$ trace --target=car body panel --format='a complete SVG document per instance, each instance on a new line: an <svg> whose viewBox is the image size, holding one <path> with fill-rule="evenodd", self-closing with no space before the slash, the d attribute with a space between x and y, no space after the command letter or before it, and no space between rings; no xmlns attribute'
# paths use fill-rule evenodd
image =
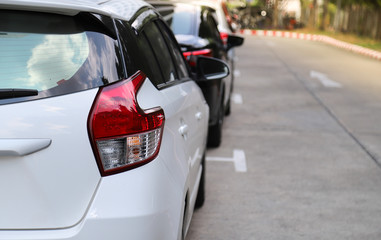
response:
<svg viewBox="0 0 381 240"><path fill-rule="evenodd" d="M26 231L14 230L0 231L0 240L56 240L60 239L71 240L104 239L122 240L126 239L145 239L149 240L162 239L181 239L181 236L177 233L181 233L182 217L179 213L183 211L182 192L178 190L180 183L175 182L164 162L167 160L160 155L157 159L141 167L132 170L127 174L118 174L101 179L96 193L90 206L86 214L78 224L69 228L48 230L24 230Z"/></svg>
<svg viewBox="0 0 381 240"><path fill-rule="evenodd" d="M163 155L166 164L171 174L183 189L187 185L191 194L196 189L192 188L196 181L196 178L203 152L205 151L206 143L207 124L209 117L209 109L198 86L193 81L189 81L176 86L170 87L160 90L157 94L162 96L162 98L155 97L148 98L153 94L155 87L147 81L139 92L138 99L139 104L143 109L148 109L158 105L164 106L166 121L162 144L169 147L168 151L161 150L159 155ZM185 124L187 128L182 134L181 129ZM166 104L157 101L165 98ZM191 178L193 182L187 183ZM189 179L186 178L190 172Z"/></svg>
<svg viewBox="0 0 381 240"><path fill-rule="evenodd" d="M0 229L38 229L61 228L69 227L78 223L84 215L93 196L100 180L100 176L92 151L91 146L88 140L86 124L89 110L91 106L97 89L58 97L5 105L0 106L0 123L2 127L0 131L1 141L27 139L51 139L51 144L44 149L22 156L0 156L0 188L3 192L0 202Z"/></svg>

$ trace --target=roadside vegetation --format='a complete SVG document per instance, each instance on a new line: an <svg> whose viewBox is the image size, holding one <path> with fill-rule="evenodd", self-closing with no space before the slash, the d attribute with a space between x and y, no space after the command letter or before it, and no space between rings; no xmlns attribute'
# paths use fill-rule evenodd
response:
<svg viewBox="0 0 381 240"><path fill-rule="evenodd" d="M236 20L237 27L243 29L273 29L291 31L331 36L336 39L376 50L381 51L381 0L282 0L255 0L249 1L241 0L231 1L229 5L234 19ZM288 4L293 6L298 5L298 9L292 9L288 8Z"/></svg>

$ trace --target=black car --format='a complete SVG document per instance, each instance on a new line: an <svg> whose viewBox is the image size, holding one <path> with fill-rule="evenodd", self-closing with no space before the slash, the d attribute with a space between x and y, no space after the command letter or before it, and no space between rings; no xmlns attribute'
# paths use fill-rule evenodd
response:
<svg viewBox="0 0 381 240"><path fill-rule="evenodd" d="M148 1L162 14L174 33L176 38L180 45L184 55L191 67L193 71L196 71L196 61L199 56L213 57L229 63L228 52L233 47L242 45L244 39L233 35L229 35L223 39L218 29L215 9L199 2L169 1ZM233 73L227 77L222 79L216 78L215 81L202 82L198 82L210 107L209 133L208 136L208 146L213 147L217 147L220 145L222 136L222 127L224 116L230 114L230 105L233 86Z"/></svg>

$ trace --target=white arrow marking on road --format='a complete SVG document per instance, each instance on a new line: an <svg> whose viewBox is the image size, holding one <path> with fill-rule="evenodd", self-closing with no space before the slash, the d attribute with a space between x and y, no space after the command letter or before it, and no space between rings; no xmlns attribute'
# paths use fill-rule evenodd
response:
<svg viewBox="0 0 381 240"><path fill-rule="evenodd" d="M235 171L238 172L247 172L246 158L243 150L235 149L233 151L233 158L215 157L206 157L206 160L209 161L231 162L233 162L235 167Z"/></svg>
<svg viewBox="0 0 381 240"><path fill-rule="evenodd" d="M241 94L234 93L232 96L232 99L235 104L243 104L243 99Z"/></svg>
<svg viewBox="0 0 381 240"><path fill-rule="evenodd" d="M341 88L342 86L341 84L330 79L324 74L316 71L311 70L313 71L310 71L310 77L313 78L317 78L325 87L330 88Z"/></svg>

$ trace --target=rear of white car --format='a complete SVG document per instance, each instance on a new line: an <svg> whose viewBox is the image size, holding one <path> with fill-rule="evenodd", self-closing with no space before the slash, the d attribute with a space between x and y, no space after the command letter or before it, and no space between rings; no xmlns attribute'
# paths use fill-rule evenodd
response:
<svg viewBox="0 0 381 240"><path fill-rule="evenodd" d="M73 239L182 239L184 214L191 217L202 169L201 163L205 149L208 120L208 108L200 90L193 81L185 81L161 89L154 86L144 73L130 66L122 51L113 20L116 12L108 12L109 6L102 6L88 2L66 1L60 2L42 1L0 1L0 136L0 239ZM145 5L137 1L130 1L132 14ZM128 1L115 1L110 7L120 6L129 7Z"/></svg>

